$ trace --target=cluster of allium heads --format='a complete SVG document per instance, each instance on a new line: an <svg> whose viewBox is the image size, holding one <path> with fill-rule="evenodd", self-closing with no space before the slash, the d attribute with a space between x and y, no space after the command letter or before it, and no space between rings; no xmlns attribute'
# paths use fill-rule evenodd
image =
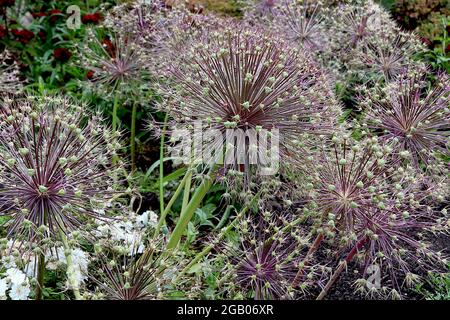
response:
<svg viewBox="0 0 450 320"><path fill-rule="evenodd" d="M340 110L324 73L301 51L291 47L281 39L269 35L258 29L239 30L232 24L220 32L209 32L206 37L200 37L178 63L170 65L170 72L178 85L174 92L166 95L171 97L173 103L160 106L173 117L178 126L191 130L199 125L204 130L212 130L219 133L221 138L208 143L204 143L205 153L215 150L216 143L227 147L234 147L242 151L238 156L245 157L255 153L257 159L263 158L253 139L227 146L226 134L239 132L252 133L279 132L280 155L286 157L282 160L294 159L302 145L304 136L311 134L325 134L333 127L336 115Z"/></svg>
<svg viewBox="0 0 450 320"><path fill-rule="evenodd" d="M303 293L307 292L313 286L320 282L329 269L310 261L308 265L302 265L309 243L309 238L299 226L297 216L290 214L282 214L266 211L261 213L251 214L241 220L238 226L239 243L232 243L225 244L218 257L225 257L223 269L221 273L223 278L218 281L223 284L225 290L232 296L244 298L253 298L257 300L274 299L292 299ZM305 275L304 280L299 287L293 288L292 284L299 267L303 267Z"/></svg>
<svg viewBox="0 0 450 320"><path fill-rule="evenodd" d="M0 53L0 94L10 94L17 93L21 89L22 85L21 81L19 77L19 69L16 62L12 59L11 55L8 51L4 51Z"/></svg>
<svg viewBox="0 0 450 320"><path fill-rule="evenodd" d="M448 156L450 130L450 111L449 106L450 100L450 88L448 76L444 74L438 76L432 88L427 88L427 82L424 76L413 74L402 75L380 92L370 94L362 101L362 105L366 112L367 127L377 134L382 141L389 144L398 151L399 155L409 158L415 167L419 168L420 163L427 165L441 155Z"/></svg>
<svg viewBox="0 0 450 320"><path fill-rule="evenodd" d="M169 18L168 17L170 10L165 6L164 1L154 0L149 1L141 1L126 3L116 6L108 12L103 24L107 29L112 30L117 33L121 33L125 32L130 34L136 43L140 46L142 50L148 53L155 53L156 50L167 38L161 35L167 27Z"/></svg>
<svg viewBox="0 0 450 320"><path fill-rule="evenodd" d="M9 224L9 234L14 233L31 241L36 240L36 230L45 231L45 236L53 236L60 231L72 230L91 217L99 217L95 210L103 207L115 195L112 189L114 169L110 162L118 147L118 143L113 141L110 131L102 125L102 120L97 114L86 119L86 109L68 98L55 96L49 97L28 96L24 99L14 101L5 98L0 107L0 214L13 217Z"/></svg>
<svg viewBox="0 0 450 320"><path fill-rule="evenodd" d="M306 51L311 52L321 51L325 50L328 41L326 32L321 15L320 5L317 2L316 4L300 3L296 0L285 0L280 3L279 14L276 15L275 20L277 27L285 33L288 40L292 41L294 45L305 49Z"/></svg>
<svg viewBox="0 0 450 320"><path fill-rule="evenodd" d="M152 61L147 52L142 50L140 38L133 34L125 30L120 32L113 32L109 35L101 36L99 32L89 29L86 41L82 45L80 52L80 64L87 70L93 74L90 78L96 89L109 94L113 92L121 92L125 93L136 92L148 79L149 71L152 65Z"/></svg>
<svg viewBox="0 0 450 320"><path fill-rule="evenodd" d="M330 67L345 75L356 75L358 79L364 82L385 80L389 81L406 68L416 64L413 59L414 54L422 51L424 47L414 35L401 30L382 7L370 1L363 1L363 5L344 4L333 10L331 15L326 17L330 39L328 51L323 58Z"/></svg>
<svg viewBox="0 0 450 320"><path fill-rule="evenodd" d="M146 248L142 254L135 252L134 251L130 257L128 249L117 246L107 249L97 245L98 261L101 267L93 273L91 277L92 281L98 285L97 292L92 293L92 299L125 300L146 300L161 299L165 298L171 285L172 278L181 264L178 262L174 264L176 255L174 256L165 251L160 251L161 243L159 242L146 244Z"/></svg>

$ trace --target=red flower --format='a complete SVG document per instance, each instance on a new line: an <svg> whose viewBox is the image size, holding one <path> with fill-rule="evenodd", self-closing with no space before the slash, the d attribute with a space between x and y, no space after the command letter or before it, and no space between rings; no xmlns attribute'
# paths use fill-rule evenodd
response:
<svg viewBox="0 0 450 320"><path fill-rule="evenodd" d="M448 44L445 50L445 52L446 54L450 52L450 44Z"/></svg>
<svg viewBox="0 0 450 320"><path fill-rule="evenodd" d="M21 30L17 29L12 29L11 32L16 38L18 41L24 44L26 44L34 38L34 33L28 30L24 29Z"/></svg>
<svg viewBox="0 0 450 320"><path fill-rule="evenodd" d="M429 39L424 37L420 37L420 39L423 43L429 47L433 44L432 43Z"/></svg>
<svg viewBox="0 0 450 320"><path fill-rule="evenodd" d="M102 17L101 13L96 12L96 13L91 14L87 14L83 16L82 16L81 20L83 24L93 23L94 24L98 24Z"/></svg>
<svg viewBox="0 0 450 320"><path fill-rule="evenodd" d="M7 31L5 27L1 25L0 26L0 39L4 38L7 34Z"/></svg>
<svg viewBox="0 0 450 320"><path fill-rule="evenodd" d="M87 79L91 80L92 79L93 79L95 73L93 72L95 71L89 70L86 75Z"/></svg>
<svg viewBox="0 0 450 320"><path fill-rule="evenodd" d="M0 0L0 7L9 7L14 5L15 4L15 0Z"/></svg>
<svg viewBox="0 0 450 320"><path fill-rule="evenodd" d="M46 32L42 31L41 30L38 34L38 35L43 43L44 42L46 41L46 34L47 36Z"/></svg>
<svg viewBox="0 0 450 320"><path fill-rule="evenodd" d="M35 12L37 13L32 13L33 18L37 18L46 16L47 14L44 12Z"/></svg>
<svg viewBox="0 0 450 320"><path fill-rule="evenodd" d="M59 48L55 49L53 54L56 60L57 60L64 63L65 62L66 62L71 58L72 54L68 49L64 48Z"/></svg>
<svg viewBox="0 0 450 320"><path fill-rule="evenodd" d="M105 46L107 51L110 56L114 58L115 56L115 49L114 45L111 41L110 39L106 38L104 40L103 38L102 44Z"/></svg>
<svg viewBox="0 0 450 320"><path fill-rule="evenodd" d="M53 9L49 11L48 14L50 17L50 22L55 23L59 18L62 13L62 11L57 9Z"/></svg>

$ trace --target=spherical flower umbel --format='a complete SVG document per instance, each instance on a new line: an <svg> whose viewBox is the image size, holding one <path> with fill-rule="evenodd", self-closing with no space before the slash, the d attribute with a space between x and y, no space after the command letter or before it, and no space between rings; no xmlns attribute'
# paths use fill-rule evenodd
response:
<svg viewBox="0 0 450 320"><path fill-rule="evenodd" d="M85 118L85 109L68 98L55 96L40 98L29 96L25 99L14 101L7 99L0 107L0 214L13 217L8 233L26 237L31 241L35 240L37 233L53 236L61 230L65 232L78 226L89 217L98 217L97 209L103 207L115 194L112 189L113 184L114 167L109 163L118 146L108 129L101 124L101 118L95 114L89 119Z"/></svg>
<svg viewBox="0 0 450 320"><path fill-rule="evenodd" d="M127 247L115 246L111 249L104 245L104 246L98 254L101 268L91 275L91 280L98 285L98 292L94 293L109 300L146 300L163 299L166 295L170 294L171 288L170 283L175 272L182 266L181 262L177 259L180 255L174 255L174 252L162 251L156 248L162 244L159 242L150 242L142 254L137 254L135 249L130 257Z"/></svg>
<svg viewBox="0 0 450 320"><path fill-rule="evenodd" d="M302 143L302 136L309 134L324 134L332 128L335 117L339 111L325 74L306 57L303 52L291 47L282 40L264 33L259 29L238 30L238 26L230 25L219 32L213 31L200 37L178 63L170 65L170 71L177 84L175 90L168 89L165 95L173 102L161 104L162 109L172 115L177 125L189 130L199 123L204 130L210 129L221 134L222 145L228 148L225 134L231 130L256 133L279 131L280 154L287 157L283 160L292 159ZM266 151L257 148L252 139L247 144L242 140L233 146L244 147L243 151L239 156ZM217 139L210 143L204 143L205 151L215 150Z"/></svg>
<svg viewBox="0 0 450 320"><path fill-rule="evenodd" d="M354 141L344 134L342 137L334 136L330 146L325 145L322 152L318 153L312 162L311 193L313 207L320 213L327 229L332 232L336 231L350 233L354 231L355 224L368 216L373 212L379 210L383 212L401 214L397 205L404 200L415 186L413 178L408 171L394 163L387 165L387 161L390 157L392 152L391 148L379 144L376 138L369 138L359 142ZM402 176L402 180L396 182L392 179L397 175ZM393 168L397 166L398 172Z"/></svg>
<svg viewBox="0 0 450 320"><path fill-rule="evenodd" d="M391 143L393 148L398 149L398 154L403 154L412 160L415 166L419 167L420 160L425 164L429 164L431 159L435 159L437 153L448 155L450 120L449 98L450 88L448 76L444 74L439 75L431 90L426 87L427 83L422 76L413 74L400 77L388 86L384 92L380 92L369 95L362 103L363 108L367 110L366 114L367 126L375 132L385 143Z"/></svg>
<svg viewBox="0 0 450 320"><path fill-rule="evenodd" d="M225 266L221 273L220 282L224 282L224 289L228 291L228 297L235 295L245 298L252 298L256 300L275 299L292 299L303 292L307 292L311 286L316 286L321 280L323 275L328 271L326 267L318 265L310 260L308 265L301 265L308 247L309 241L308 237L299 226L295 216L291 214L281 214L277 215L269 211L265 211L245 217L239 224L238 231L240 242L236 244L232 243L226 244L217 257L225 256ZM304 280L299 288L293 288L293 282L297 272L301 266L304 272Z"/></svg>
<svg viewBox="0 0 450 320"><path fill-rule="evenodd" d="M109 37L101 39L93 30L89 30L87 40L82 47L81 52L81 63L85 69L93 72L93 76L91 80L96 86L97 89L109 94L115 92L123 92L128 93L134 90L139 89L141 84L145 81L148 69L149 61L146 56L138 44L137 38L128 32L114 33Z"/></svg>
<svg viewBox="0 0 450 320"><path fill-rule="evenodd" d="M305 49L305 50L314 52L317 51L323 51L327 45L328 39L323 23L323 19L321 16L319 4L311 5L298 3L296 0L285 0L279 8L279 14L275 16L275 21L279 29L285 33L287 38L295 45Z"/></svg>
<svg viewBox="0 0 450 320"><path fill-rule="evenodd" d="M433 270L439 271L444 270L447 262L445 256L429 243L426 240L425 233L438 232L441 226L437 223L439 215L433 210L420 205L412 209L408 200L401 204L398 211L374 210L358 221L355 227L355 238L354 243L359 244L359 254L358 259L363 268L363 276L370 272L370 268L378 268L385 284L383 287L365 286L367 288L360 288L361 291L365 290L372 294L376 291L380 294L388 293L401 295L403 287L411 287L417 283L420 278L419 274ZM386 284L388 278L391 284Z"/></svg>

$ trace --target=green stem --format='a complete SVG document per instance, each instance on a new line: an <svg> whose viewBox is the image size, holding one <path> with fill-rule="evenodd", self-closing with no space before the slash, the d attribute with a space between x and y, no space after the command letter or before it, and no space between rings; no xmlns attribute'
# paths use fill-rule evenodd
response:
<svg viewBox="0 0 450 320"><path fill-rule="evenodd" d="M170 237L167 245L167 249L171 249L175 248L178 244L184 232L195 211L200 205L205 196L210 189L213 183L214 175L210 172L205 178L201 184L196 190L191 200L184 210L181 212L180 217Z"/></svg>
<svg viewBox="0 0 450 320"><path fill-rule="evenodd" d="M113 106L112 119L112 129L114 135L117 130L117 114L119 102L119 96L117 93L114 98Z"/></svg>
<svg viewBox="0 0 450 320"><path fill-rule="evenodd" d="M169 202L162 213L161 214L157 225L155 230L154 237L155 239L159 234L160 230L162 226L165 222L165 218L170 210L173 204L176 200L185 186L188 176L189 175L185 174L182 180L179 184L175 192L171 198Z"/></svg>
<svg viewBox="0 0 450 320"><path fill-rule="evenodd" d="M38 300L42 300L42 295L44 286L45 268L45 254L42 250L39 254L38 260L37 279L37 284L35 294L35 299Z"/></svg>
<svg viewBox="0 0 450 320"><path fill-rule="evenodd" d="M136 136L136 128L137 108L137 102L134 102L133 105L132 109L131 124L131 138L130 136L131 142L131 157L132 167L132 171L133 173L136 169L136 154L135 156L136 142L135 140Z"/></svg>
<svg viewBox="0 0 450 320"><path fill-rule="evenodd" d="M194 259L180 272L174 280L174 284L175 283L185 274L197 263L212 250L217 242L222 240L234 227L236 224L244 214L248 211L248 207L245 207L227 227L223 229L214 242L213 242L206 247L200 252L196 255Z"/></svg>
<svg viewBox="0 0 450 320"><path fill-rule="evenodd" d="M173 283L175 283L185 274L197 263L205 256L210 252L219 241L223 240L226 235L234 228L236 224L247 212L254 203L259 196L261 192L258 192L250 203L243 208L236 216L234 220L226 227L222 229L217 238L196 255L194 259L180 272L174 280Z"/></svg>
<svg viewBox="0 0 450 320"><path fill-rule="evenodd" d="M189 170L186 175L187 175L186 183L184 189L183 199L182 203L182 207L181 211L183 212L187 206L189 202L190 193L192 176L192 172L193 171Z"/></svg>
<svg viewBox="0 0 450 320"><path fill-rule="evenodd" d="M67 274L68 282L74 294L76 300L83 300L79 290L79 281L76 279L75 274L75 269L72 256L71 249L66 236L62 230L61 229L60 234L64 249L64 253L66 258L67 264Z"/></svg>
<svg viewBox="0 0 450 320"><path fill-rule="evenodd" d="M45 274L45 249L41 246L39 255L38 259L37 280L37 284L35 294L35 299L38 300L42 300L43 298L43 293ZM48 221L47 212L48 211L44 210L44 225L47 225ZM44 236L42 236L43 240Z"/></svg>
<svg viewBox="0 0 450 320"><path fill-rule="evenodd" d="M164 211L164 188L163 184L164 174L164 165L163 167L164 152L165 134L168 117L168 114L166 114L162 131L161 135L160 148L160 153L159 174L159 178L160 208L160 212L163 213Z"/></svg>
<svg viewBox="0 0 450 320"><path fill-rule="evenodd" d="M119 103L119 94L116 94L114 98L113 108L112 119L112 131L114 138L116 135L117 128L118 116L117 115ZM112 161L114 165L117 164L118 160L118 156L116 155L114 155L112 159ZM116 138L113 139L116 141Z"/></svg>

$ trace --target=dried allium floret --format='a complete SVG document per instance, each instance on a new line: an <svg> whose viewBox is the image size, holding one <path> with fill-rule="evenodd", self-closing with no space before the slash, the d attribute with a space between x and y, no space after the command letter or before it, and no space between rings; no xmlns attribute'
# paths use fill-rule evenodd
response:
<svg viewBox="0 0 450 320"><path fill-rule="evenodd" d="M17 93L22 87L22 83L19 77L19 69L17 64L15 61L11 63L12 58L10 53L8 51L4 51L0 53L0 94L6 94L11 93L9 94Z"/></svg>
<svg viewBox="0 0 450 320"><path fill-rule="evenodd" d="M97 115L93 115L90 120L85 118L86 109L74 103L71 99L56 96L42 98L29 96L25 99L14 101L7 99L0 106L0 186L0 201L1 215L7 215L12 217L9 234L15 233L28 237L30 241L36 240L36 229L50 236L75 228L89 217L99 217L95 209L103 207L115 194L111 188L114 184L112 177L114 170L109 161L117 148L117 142L113 143L110 131L102 125L102 119Z"/></svg>

